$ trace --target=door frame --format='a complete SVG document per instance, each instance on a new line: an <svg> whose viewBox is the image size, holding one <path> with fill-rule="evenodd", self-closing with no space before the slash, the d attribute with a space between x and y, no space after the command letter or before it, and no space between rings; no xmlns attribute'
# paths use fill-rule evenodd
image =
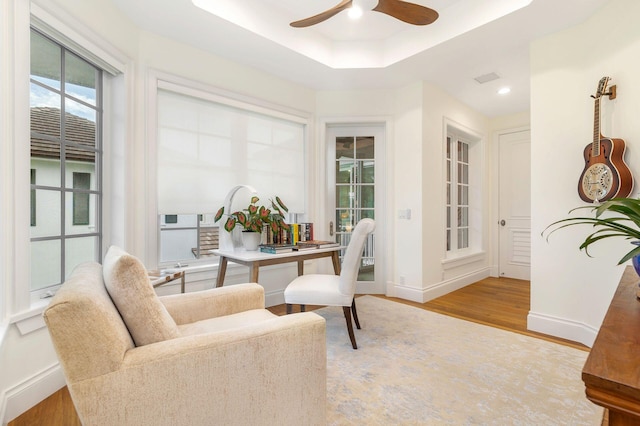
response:
<svg viewBox="0 0 640 426"><path fill-rule="evenodd" d="M326 205L325 201L328 196L328 192L327 155L328 148L327 141L329 127L352 127L382 126L384 135L384 145L379 158L376 150L376 165L382 168L382 181L375 184L380 186L380 193L384 194L381 200L376 200L376 205L381 213L381 217L376 216L376 268L379 268L377 276L380 282L375 283L375 293L368 291L366 293L393 295L393 284L389 277L395 257L395 246L390 229L393 217L391 210L393 201L389 176L393 176L392 163L392 145L393 123L391 118L386 116L355 117L346 116L344 117L322 117L319 121L317 142L315 152L310 152L311 156L317 159L315 163L317 168L316 181L313 186L317 189L313 203L316 207L317 217L315 221L323 235L329 235L328 223L334 218L328 213L328 209L321 207ZM360 293L365 291L358 286L355 292Z"/></svg>
<svg viewBox="0 0 640 426"><path fill-rule="evenodd" d="M494 132L492 140L493 140L491 153L496 172L492 174L491 179L492 185L492 193L497 195L492 197L491 206L491 244L492 248L491 253L491 260L490 276L495 277L500 277L500 223L500 201L499 197L501 169L500 168L500 148L499 144L501 136L508 134L526 131L531 131L531 125L525 125L502 129Z"/></svg>

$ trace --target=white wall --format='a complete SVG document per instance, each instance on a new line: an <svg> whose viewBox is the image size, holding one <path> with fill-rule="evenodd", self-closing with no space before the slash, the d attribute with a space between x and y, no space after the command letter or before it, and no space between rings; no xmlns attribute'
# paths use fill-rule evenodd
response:
<svg viewBox="0 0 640 426"><path fill-rule="evenodd" d="M628 241L605 241L592 249L592 259L577 250L587 233L587 229L569 229L553 234L547 243L539 233L553 221L566 217L570 208L585 205L577 195L577 183L584 164L582 152L593 139L593 100L588 96L595 94L600 77L611 76L618 89L617 100L603 98L601 108L603 135L625 139L627 146L626 160L636 178L640 177L640 129L637 116L640 99L640 86L637 82L640 74L640 26L636 23L640 12L640 3L636 0L611 0L590 20L580 25L534 42L531 51L532 85L531 119L532 129L532 276L530 328L591 345L603 319L624 267L615 264L628 250Z"/></svg>

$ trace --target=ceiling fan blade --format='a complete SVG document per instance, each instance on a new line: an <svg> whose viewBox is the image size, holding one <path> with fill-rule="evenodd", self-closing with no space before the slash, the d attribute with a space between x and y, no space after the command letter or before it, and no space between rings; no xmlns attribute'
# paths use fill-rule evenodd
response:
<svg viewBox="0 0 640 426"><path fill-rule="evenodd" d="M440 15L434 10L424 6L399 0L379 0L377 5L373 10L383 13L410 24L417 25L427 25L433 23Z"/></svg>
<svg viewBox="0 0 640 426"><path fill-rule="evenodd" d="M321 13L311 17L290 23L291 26L297 28L306 27L317 24L326 20L332 17L342 11L351 7L353 0L342 0L339 4Z"/></svg>

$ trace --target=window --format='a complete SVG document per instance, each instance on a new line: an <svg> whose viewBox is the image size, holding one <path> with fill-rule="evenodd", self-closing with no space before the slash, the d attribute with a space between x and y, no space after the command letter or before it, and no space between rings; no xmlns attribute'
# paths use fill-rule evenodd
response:
<svg viewBox="0 0 640 426"><path fill-rule="evenodd" d="M463 249L469 247L469 144L461 140L448 136L447 142L447 251Z"/></svg>
<svg viewBox="0 0 640 426"><path fill-rule="evenodd" d="M158 169L159 256L161 263L174 263L209 257L208 249L218 248L218 224L213 219L216 212L223 204L227 193L237 185L246 184L255 188L262 203L268 203L268 199L279 196L289 208L290 213L303 213L305 202L305 178L304 147L306 119L225 98L205 92L186 90L190 95L183 94L181 88L166 82L159 82L158 101ZM244 208L250 202L235 198L233 210ZM170 85L171 90L163 90L165 85Z"/></svg>
<svg viewBox="0 0 640 426"><path fill-rule="evenodd" d="M73 225L89 225L90 211L90 194L88 191L90 190L91 174L82 172L73 172L73 188L76 190L84 190L88 192L73 192Z"/></svg>
<svg viewBox="0 0 640 426"><path fill-rule="evenodd" d="M36 192L35 188L36 182L36 169L30 169L30 182L31 186L30 195L30 226L36 226Z"/></svg>
<svg viewBox="0 0 640 426"><path fill-rule="evenodd" d="M102 122L102 70L36 30L31 29L30 107L31 139L30 143L32 176L31 185L31 291L41 294L62 283L77 264L87 261L99 261L101 257L101 216L102 190L101 186L102 152L101 126Z"/></svg>
<svg viewBox="0 0 640 426"><path fill-rule="evenodd" d="M480 174L481 164L481 139L470 132L448 125L445 147L446 157L445 161L446 173L446 250L448 255L452 255L480 251L482 243L481 222L481 178Z"/></svg>

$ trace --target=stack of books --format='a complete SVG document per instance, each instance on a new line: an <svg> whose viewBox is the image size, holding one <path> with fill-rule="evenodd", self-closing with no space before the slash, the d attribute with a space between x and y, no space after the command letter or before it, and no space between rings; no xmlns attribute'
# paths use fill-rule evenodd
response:
<svg viewBox="0 0 640 426"><path fill-rule="evenodd" d="M341 245L336 242L320 240L309 240L308 241L304 241L298 242L295 246L295 250L317 249L322 248L337 247Z"/></svg>
<svg viewBox="0 0 640 426"><path fill-rule="evenodd" d="M261 252L265 253L276 254L289 252L293 251L295 246L291 244L263 244L259 246Z"/></svg>

